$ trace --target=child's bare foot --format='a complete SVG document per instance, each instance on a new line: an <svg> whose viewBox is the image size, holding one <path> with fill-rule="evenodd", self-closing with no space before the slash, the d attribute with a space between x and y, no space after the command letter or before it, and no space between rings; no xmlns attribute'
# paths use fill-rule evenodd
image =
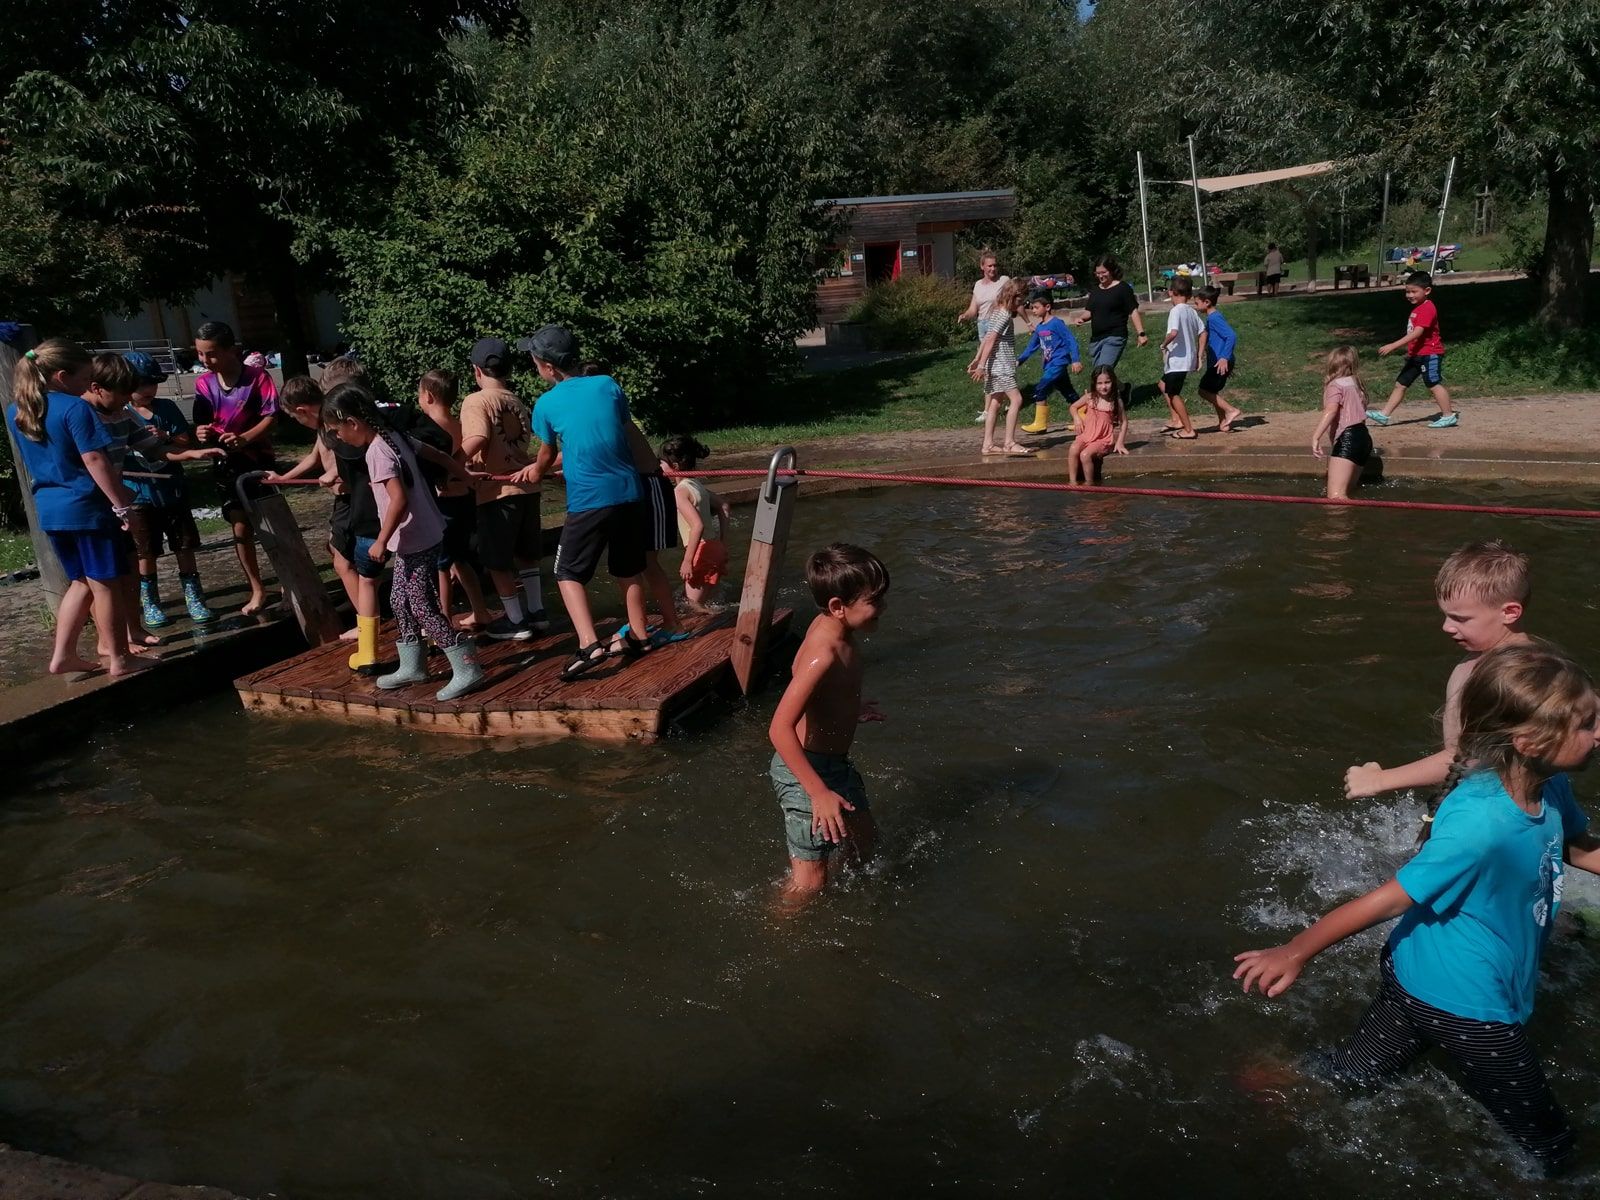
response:
<svg viewBox="0 0 1600 1200"><path fill-rule="evenodd" d="M264 610L269 605L269 599L264 590L252 591L251 599L240 609L241 615L254 615Z"/></svg>
<svg viewBox="0 0 1600 1200"><path fill-rule="evenodd" d="M339 636L339 640L344 642L357 641L359 634L359 630L355 627L342 632Z"/></svg>
<svg viewBox="0 0 1600 1200"><path fill-rule="evenodd" d="M143 671L151 669L161 660L155 656L146 657L130 657L112 661L108 670L108 675L112 678L121 678Z"/></svg>
<svg viewBox="0 0 1600 1200"><path fill-rule="evenodd" d="M91 662L75 654L52 659L48 669L51 674L97 673L105 669L99 662Z"/></svg>
<svg viewBox="0 0 1600 1200"><path fill-rule="evenodd" d="M1223 417L1219 423L1219 431L1225 433L1232 432L1236 423L1243 415L1242 410L1234 409Z"/></svg>
<svg viewBox="0 0 1600 1200"><path fill-rule="evenodd" d="M144 649L160 646L164 642L162 638L147 631L142 630L129 636L129 650L136 653L142 653Z"/></svg>

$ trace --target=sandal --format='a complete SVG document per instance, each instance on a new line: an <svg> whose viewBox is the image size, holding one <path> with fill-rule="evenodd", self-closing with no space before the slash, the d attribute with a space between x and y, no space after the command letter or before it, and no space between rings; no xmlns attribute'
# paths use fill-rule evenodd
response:
<svg viewBox="0 0 1600 1200"><path fill-rule="evenodd" d="M560 677L563 682L570 682L580 678L596 667L603 664L612 654L603 643L597 641L585 646L581 646L561 672Z"/></svg>
<svg viewBox="0 0 1600 1200"><path fill-rule="evenodd" d="M1035 452L1033 449L1014 443L1004 448L1003 453L1012 456L1033 456Z"/></svg>
<svg viewBox="0 0 1600 1200"><path fill-rule="evenodd" d="M1004 453L1005 451L998 447L992 445L982 447L981 454L987 456Z"/></svg>
<svg viewBox="0 0 1600 1200"><path fill-rule="evenodd" d="M1186 435L1179 430L1168 434L1169 438L1175 440L1194 440L1198 437L1197 433L1190 433Z"/></svg>
<svg viewBox="0 0 1600 1200"><path fill-rule="evenodd" d="M634 661L654 648L654 639L641 639L635 636L630 629L623 637L620 653L622 658L626 661Z"/></svg>
<svg viewBox="0 0 1600 1200"><path fill-rule="evenodd" d="M685 630L671 631L662 628L658 628L650 631L647 640L651 649L657 649L689 639L694 635Z"/></svg>

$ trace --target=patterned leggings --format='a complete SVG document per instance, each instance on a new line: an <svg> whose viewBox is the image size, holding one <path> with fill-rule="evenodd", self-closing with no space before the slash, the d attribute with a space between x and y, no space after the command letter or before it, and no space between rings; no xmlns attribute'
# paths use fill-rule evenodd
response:
<svg viewBox="0 0 1600 1200"><path fill-rule="evenodd" d="M435 545L424 550L408 554L396 554L392 569L391 604L396 622L399 641L415 641L423 631L441 649L453 647L462 635L453 628L441 609L438 588L438 568L439 546Z"/></svg>
<svg viewBox="0 0 1600 1200"><path fill-rule="evenodd" d="M1406 992L1396 979L1388 952L1384 952L1381 987L1353 1037L1337 1050L1319 1057L1316 1067L1339 1082L1358 1084L1380 1083L1410 1065L1432 1046L1439 1046L1459 1067L1468 1090L1522 1148L1537 1158L1549 1174L1558 1169L1573 1151L1574 1134L1551 1091L1538 1058L1528 1042L1522 1026L1464 1018L1426 1004Z"/></svg>

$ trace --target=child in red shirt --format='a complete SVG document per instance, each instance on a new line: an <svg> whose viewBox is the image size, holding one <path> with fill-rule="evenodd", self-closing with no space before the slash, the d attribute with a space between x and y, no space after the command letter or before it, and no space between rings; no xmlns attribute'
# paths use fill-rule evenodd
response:
<svg viewBox="0 0 1600 1200"><path fill-rule="evenodd" d="M1415 272L1406 279L1405 296L1412 307L1405 336L1379 348L1378 353L1382 357L1404 348L1406 358L1388 400L1382 409L1367 411L1366 418L1380 425L1388 425L1392 414L1401 403L1408 387L1420 377L1424 380L1441 414L1428 427L1438 429L1455 427L1460 423L1442 379L1442 361L1444 350L1436 307L1431 300L1432 277L1426 272Z"/></svg>

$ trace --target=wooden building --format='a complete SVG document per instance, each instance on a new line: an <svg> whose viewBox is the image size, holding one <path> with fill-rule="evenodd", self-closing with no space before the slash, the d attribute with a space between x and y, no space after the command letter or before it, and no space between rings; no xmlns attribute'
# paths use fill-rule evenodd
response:
<svg viewBox="0 0 1600 1200"><path fill-rule="evenodd" d="M845 210L846 226L842 242L831 249L817 288L819 319L823 324L839 321L870 285L915 273L953 278L956 272L954 234L974 224L1010 218L1016 210L1016 194L1011 188L985 191L841 198L818 201L822 205Z"/></svg>

